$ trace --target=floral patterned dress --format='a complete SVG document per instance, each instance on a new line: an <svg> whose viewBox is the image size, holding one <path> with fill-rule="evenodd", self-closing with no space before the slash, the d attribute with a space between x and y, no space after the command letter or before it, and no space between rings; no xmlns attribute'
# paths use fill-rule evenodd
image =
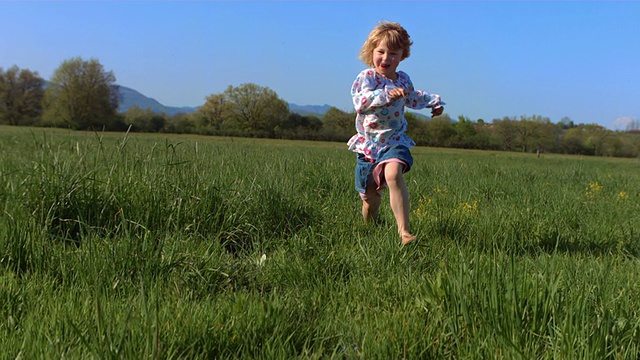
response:
<svg viewBox="0 0 640 360"><path fill-rule="evenodd" d="M405 134L407 122L404 116L404 106L414 109L421 109L441 106L440 96L436 94L431 94L421 90L415 90L409 76L399 70L397 80L391 80L376 73L374 69L366 69L359 74L353 84L351 90L352 99L357 115L355 121L355 125L357 132L348 142L349 150L362 154L371 162L375 162L380 151L389 146L400 145L410 148L415 146L415 142ZM407 97L393 101L388 92L395 87L403 88L410 93Z"/></svg>

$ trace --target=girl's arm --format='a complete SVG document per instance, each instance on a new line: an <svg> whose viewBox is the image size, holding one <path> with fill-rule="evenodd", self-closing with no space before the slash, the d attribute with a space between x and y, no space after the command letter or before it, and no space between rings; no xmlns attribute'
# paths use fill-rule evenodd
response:
<svg viewBox="0 0 640 360"><path fill-rule="evenodd" d="M405 105L410 108L417 110L427 108L437 108L444 104L438 94L432 94L422 90L417 90L409 93L411 94L407 97Z"/></svg>
<svg viewBox="0 0 640 360"><path fill-rule="evenodd" d="M418 109L431 108L437 108L444 104L438 94L432 94L422 90L415 90L412 83L410 79L408 79L409 91L409 96L406 98L405 105L410 108L420 110Z"/></svg>
<svg viewBox="0 0 640 360"><path fill-rule="evenodd" d="M352 86L351 93L354 106L357 113L367 113L381 107L387 106L392 100L387 88L380 88L376 81L373 71L365 70L357 77Z"/></svg>

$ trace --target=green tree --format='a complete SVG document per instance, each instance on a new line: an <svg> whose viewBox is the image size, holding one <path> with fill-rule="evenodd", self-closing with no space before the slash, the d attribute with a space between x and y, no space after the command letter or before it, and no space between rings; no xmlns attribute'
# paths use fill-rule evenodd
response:
<svg viewBox="0 0 640 360"><path fill-rule="evenodd" d="M512 119L508 117L504 117L502 120L496 119L493 122L493 127L492 127L495 138L499 141L503 150L512 151L516 149L519 145L518 140L517 121Z"/></svg>
<svg viewBox="0 0 640 360"><path fill-rule="evenodd" d="M586 139L586 132L583 126L577 126L569 129L565 131L561 137L561 147L564 153L573 154L590 155L594 155L593 149L588 148L585 143Z"/></svg>
<svg viewBox="0 0 640 360"><path fill-rule="evenodd" d="M446 147L450 145L451 139L456 133L450 118L447 114L444 114L433 118L428 122L429 146Z"/></svg>
<svg viewBox="0 0 640 360"><path fill-rule="evenodd" d="M457 122L453 124L455 134L452 138L450 144L455 147L460 148L476 148L475 140L476 134L476 127L474 123L470 118L460 115Z"/></svg>
<svg viewBox="0 0 640 360"><path fill-rule="evenodd" d="M355 126L355 114L343 111L335 107L331 107L324 115L322 121L322 131L323 135L326 140L345 141L347 140L356 133Z"/></svg>
<svg viewBox="0 0 640 360"><path fill-rule="evenodd" d="M219 134L224 133L224 124L229 122L231 115L230 103L225 100L225 96L222 94L212 94L208 96L207 95L205 104L199 108L194 115L195 122L199 133L210 134Z"/></svg>
<svg viewBox="0 0 640 360"><path fill-rule="evenodd" d="M407 111L405 114L405 118L407 122L407 128L406 132L409 137L416 142L417 145L428 145L428 118L425 116L419 115L413 112Z"/></svg>
<svg viewBox="0 0 640 360"><path fill-rule="evenodd" d="M554 128L549 119L538 115L534 115L530 117L522 116L520 121L516 123L515 129L516 135L516 144L523 152L527 152L547 150L552 150L555 145L555 133Z"/></svg>
<svg viewBox="0 0 640 360"><path fill-rule="evenodd" d="M42 103L44 95L43 85L44 81L37 73L26 69L20 70L17 66L13 66L5 72L0 67L0 124L13 125L32 125L38 122L42 112Z"/></svg>
<svg viewBox="0 0 640 360"><path fill-rule="evenodd" d="M223 92L225 107L229 112L230 117L246 135L269 136L273 136L275 132L276 127L288 117L289 113L288 104L283 100L279 98L274 90L251 83L247 83L236 87L230 86Z"/></svg>
<svg viewBox="0 0 640 360"><path fill-rule="evenodd" d="M295 113L291 113L287 119L286 123L282 125L284 129L309 129L313 131L319 130L322 126L322 121L318 118L314 116L308 115L307 116Z"/></svg>
<svg viewBox="0 0 640 360"><path fill-rule="evenodd" d="M585 144L587 148L593 149L593 154L597 156L608 155L604 146L606 138L613 134L612 132L599 125L595 124L588 124L584 126L586 137Z"/></svg>
<svg viewBox="0 0 640 360"><path fill-rule="evenodd" d="M513 121L515 133L515 147L525 153L529 151L532 146L531 144L535 136L535 131L536 125L533 121L529 121L525 116L521 116L520 122L514 119Z"/></svg>
<svg viewBox="0 0 640 360"><path fill-rule="evenodd" d="M277 135L279 138L312 140L318 138L318 132L322 127L322 121L318 118L314 116L306 116L296 113L290 113L286 120L277 129Z"/></svg>
<svg viewBox="0 0 640 360"><path fill-rule="evenodd" d="M131 130L137 132L160 132L163 128L166 122L165 114L154 113L151 109L141 109L136 105L134 105L127 109L124 114L124 120L126 124L131 126Z"/></svg>
<svg viewBox="0 0 640 360"><path fill-rule="evenodd" d="M475 129L476 133L474 140L474 147L478 149L487 150L498 150L501 148L500 143L494 135L493 132L493 124L489 123L485 123L484 119L478 119L475 125Z"/></svg>
<svg viewBox="0 0 640 360"><path fill-rule="evenodd" d="M537 150L541 151L560 152L560 140L562 128L554 124L546 117L543 123L539 123L536 133L538 136L534 145Z"/></svg>
<svg viewBox="0 0 640 360"><path fill-rule="evenodd" d="M563 129L570 129L575 127L576 126L573 121L568 116L564 116L557 125Z"/></svg>
<svg viewBox="0 0 640 360"><path fill-rule="evenodd" d="M66 60L56 69L51 79L52 83L45 92L44 115L45 120L48 124L69 126L74 129L96 129L106 127L116 118L119 99L119 88L114 85L116 79L112 71L106 71L96 58L86 61L79 57Z"/></svg>
<svg viewBox="0 0 640 360"><path fill-rule="evenodd" d="M195 117L195 113L187 114L182 113L178 113L171 118L167 120L163 129L165 132L172 133L186 134L197 133L196 127Z"/></svg>

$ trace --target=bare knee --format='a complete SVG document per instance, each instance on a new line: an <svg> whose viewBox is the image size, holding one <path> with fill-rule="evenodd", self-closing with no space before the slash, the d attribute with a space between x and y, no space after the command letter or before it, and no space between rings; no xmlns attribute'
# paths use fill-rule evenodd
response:
<svg viewBox="0 0 640 360"><path fill-rule="evenodd" d="M394 188L400 186L403 182L403 165L399 163L390 163L385 166L385 171L384 173L386 182L389 188Z"/></svg>
<svg viewBox="0 0 640 360"><path fill-rule="evenodd" d="M362 199L363 201L363 205L368 208L375 209L376 209L380 206L381 202L381 197L379 193L374 189L375 190L371 191L370 192L368 188L367 191L364 195Z"/></svg>
<svg viewBox="0 0 640 360"><path fill-rule="evenodd" d="M381 196L373 186L372 188L368 188L366 192L362 195L363 205L362 210L365 221L373 220L373 221L377 220L381 203Z"/></svg>

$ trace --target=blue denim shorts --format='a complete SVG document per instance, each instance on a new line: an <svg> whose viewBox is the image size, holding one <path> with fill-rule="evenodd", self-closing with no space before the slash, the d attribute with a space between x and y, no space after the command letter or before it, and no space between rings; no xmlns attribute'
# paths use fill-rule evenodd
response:
<svg viewBox="0 0 640 360"><path fill-rule="evenodd" d="M375 182L373 176L373 172L376 166L381 163L393 159L397 159L407 164L403 172L408 172L413 164L413 158L408 148L401 145L393 145L382 150L378 155L378 159L374 162L366 160L364 154L357 154L357 160L355 168L355 189L361 193L365 193L368 186Z"/></svg>

